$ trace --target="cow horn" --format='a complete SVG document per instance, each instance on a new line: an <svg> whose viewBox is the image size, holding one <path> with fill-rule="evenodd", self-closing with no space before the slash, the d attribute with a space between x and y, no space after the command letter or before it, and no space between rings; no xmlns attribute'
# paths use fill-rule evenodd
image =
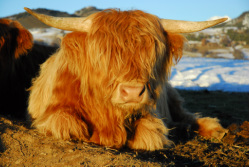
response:
<svg viewBox="0 0 249 167"><path fill-rule="evenodd" d="M188 33L200 31L204 29L208 28L223 22L227 20L229 18L221 18L221 19L206 21L197 22L185 21L177 20L161 19L161 24L162 24L164 29L167 31L175 33Z"/></svg>
<svg viewBox="0 0 249 167"><path fill-rule="evenodd" d="M29 13L41 21L49 26L64 30L73 31L87 32L91 26L92 20L87 17L79 17L81 18L73 17L55 17L42 14L39 14L35 12L30 9L25 7L24 9Z"/></svg>

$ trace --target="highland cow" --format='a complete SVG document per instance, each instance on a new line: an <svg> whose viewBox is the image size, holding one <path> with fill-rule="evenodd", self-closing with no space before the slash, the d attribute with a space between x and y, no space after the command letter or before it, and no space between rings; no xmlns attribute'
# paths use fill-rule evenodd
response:
<svg viewBox="0 0 249 167"><path fill-rule="evenodd" d="M21 119L25 119L26 115L27 108L27 104L29 93L27 90L31 85L31 81L34 76L39 73L39 65L43 63L55 50L55 47L51 47L35 44L33 44L33 38L30 32L23 27L19 22L8 19L0 19L0 114L1 114Z"/></svg>
<svg viewBox="0 0 249 167"><path fill-rule="evenodd" d="M185 39L180 33L187 33L201 30L222 22L227 19L203 22L192 22L161 19L153 15L137 10L132 11L106 10L89 16L85 18L58 18L35 13L29 9L24 8L31 14L46 24L60 29L74 31L63 38L60 49L41 66L40 74L32 83L28 109L33 122L33 126L45 134L64 139L74 139L118 149L127 146L132 149L141 150L159 150L172 143L167 136L169 131L166 125L181 124L197 127L199 134L209 138L222 136L225 131L215 118L199 118L187 112L182 106L182 100L176 90L170 86L168 81L172 65L180 60Z"/></svg>

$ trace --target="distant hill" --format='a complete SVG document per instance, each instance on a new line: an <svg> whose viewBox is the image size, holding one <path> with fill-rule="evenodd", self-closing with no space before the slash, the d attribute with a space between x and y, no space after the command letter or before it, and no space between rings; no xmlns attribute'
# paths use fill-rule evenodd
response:
<svg viewBox="0 0 249 167"><path fill-rule="evenodd" d="M75 15L82 17L85 17L92 14L103 10L101 9L97 9L96 7L90 6L88 7L86 7L82 9L75 12Z"/></svg>
<svg viewBox="0 0 249 167"><path fill-rule="evenodd" d="M96 7L88 7L84 8L75 12L75 14L69 14L66 12L59 11L55 10L46 9L42 8L34 9L35 12L52 16L61 17L84 17L99 11L101 11L101 9L97 9ZM24 27L28 29L35 28L46 28L50 27L46 25L35 18L26 12L22 12L24 13L21 13L6 17L7 18L19 21Z"/></svg>
<svg viewBox="0 0 249 167"><path fill-rule="evenodd" d="M234 19L233 19L228 22L221 24L223 26L228 27L226 26L231 26L240 28L245 27L248 29L249 29L249 11L247 11L243 13L238 17Z"/></svg>
<svg viewBox="0 0 249 167"><path fill-rule="evenodd" d="M42 8L34 9L36 12L53 16L62 17L85 17L92 14L103 10L104 9L99 9L95 7L91 6L89 6L76 11L75 12L74 14L68 14L67 12L52 10ZM29 29L34 28L47 28L48 26L39 21L32 16L26 12L22 12L24 13L16 14L11 16L5 17L11 19L18 20L24 27ZM231 26L241 28L241 27L245 27L249 29L249 11L247 11L243 13L238 17L228 22L221 24L215 27L226 27Z"/></svg>
<svg viewBox="0 0 249 167"><path fill-rule="evenodd" d="M35 28L46 28L50 27L46 25L35 18L26 12L22 12L24 13L21 13L6 17L7 18L19 21L24 27L28 29ZM44 14L53 16L62 17L76 17L76 15L71 15L66 12L64 12L53 10L46 9L42 8L37 8L39 9L34 9L35 12Z"/></svg>

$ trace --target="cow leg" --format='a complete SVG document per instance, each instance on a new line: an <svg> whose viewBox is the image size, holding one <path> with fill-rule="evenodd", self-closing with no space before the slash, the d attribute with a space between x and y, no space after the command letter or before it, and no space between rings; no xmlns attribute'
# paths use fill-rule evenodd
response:
<svg viewBox="0 0 249 167"><path fill-rule="evenodd" d="M61 106L59 107L54 105L54 106L50 105L47 109L43 115L34 120L33 125L34 126L40 131L45 134L50 136L51 135L57 137L55 138L68 139L76 139L84 141L88 141L89 139L89 135L88 128L87 124L83 121L81 116L73 109L69 108L65 106Z"/></svg>
<svg viewBox="0 0 249 167"><path fill-rule="evenodd" d="M121 119L120 122L116 122L114 125L113 122L109 120L106 120L104 124L106 125L101 124L99 127L100 124L99 124L95 122L94 126L90 140L91 143L95 143L96 144L113 148L118 149L119 149L124 146L126 142L127 134L124 126L123 125ZM106 123L108 124L105 124Z"/></svg>
<svg viewBox="0 0 249 167"><path fill-rule="evenodd" d="M183 108L183 100L177 91L177 90L172 87L168 84L166 88L167 92L167 101L170 113L172 120L169 124L172 126L175 124L180 124L181 127L187 127L191 129L192 130L197 130L199 134L205 137L210 138L216 138L221 139L227 131L220 125L218 118L208 118L210 117L199 118L193 114L189 113L186 109Z"/></svg>
<svg viewBox="0 0 249 167"><path fill-rule="evenodd" d="M170 84L167 84L164 90L165 92L163 93L167 95L167 96L165 100L167 101L169 111L171 119L172 120L168 122L171 123L175 122L182 123L190 124L190 125L194 126L197 124L196 119L196 115L193 114L187 111L183 106L184 101L183 99L177 91L177 90L173 88Z"/></svg>
<svg viewBox="0 0 249 167"><path fill-rule="evenodd" d="M132 149L139 150L145 150L152 151L156 150L161 149L166 145L171 145L172 142L165 136L168 134L168 130L165 126L162 120L152 116L148 114L148 115L135 121L134 125L135 131L134 135L133 136L129 141L128 139L128 147Z"/></svg>
<svg viewBox="0 0 249 167"><path fill-rule="evenodd" d="M202 136L206 137L207 138L211 138L222 139L224 136L228 131L228 130L223 128L220 124L218 119L217 118L213 118L205 117L203 118L199 118L198 117L197 122L199 126L198 133Z"/></svg>

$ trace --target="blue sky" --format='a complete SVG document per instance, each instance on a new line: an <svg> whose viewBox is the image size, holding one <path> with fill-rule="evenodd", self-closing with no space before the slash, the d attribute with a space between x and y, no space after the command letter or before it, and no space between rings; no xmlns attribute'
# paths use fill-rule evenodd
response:
<svg viewBox="0 0 249 167"><path fill-rule="evenodd" d="M138 9L156 15L161 18L182 20L197 21L206 20L214 16L228 16L232 18L236 18L245 11L249 11L249 0L121 0L58 0L0 0L0 17L3 17L24 12L23 7L28 7L32 9L40 8L44 8L58 10L67 12L71 14L80 9L84 7L91 6L95 6L100 9L113 8L120 8L121 10L125 10Z"/></svg>

